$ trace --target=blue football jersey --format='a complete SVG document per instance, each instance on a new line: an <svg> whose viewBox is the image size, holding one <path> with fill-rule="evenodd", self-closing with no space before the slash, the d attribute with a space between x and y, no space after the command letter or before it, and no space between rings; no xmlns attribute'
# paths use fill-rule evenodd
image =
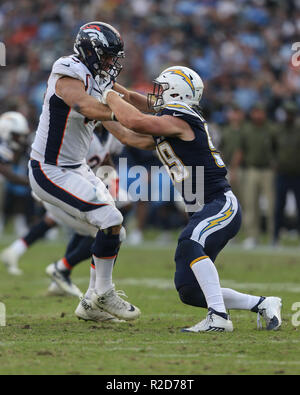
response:
<svg viewBox="0 0 300 395"><path fill-rule="evenodd" d="M200 166L204 167L204 203L210 202L218 195L231 189L229 184L226 178L227 170L219 152L214 146L208 131L208 127L204 118L185 103L179 102L173 102L166 105L156 116L168 115L179 117L189 124L195 135L194 141L184 141L178 138L168 137L154 137L158 154L161 161L168 167L170 175L174 182L184 182L184 179L190 177L190 172L184 169L192 169L192 183L194 191L196 186L196 168Z"/></svg>

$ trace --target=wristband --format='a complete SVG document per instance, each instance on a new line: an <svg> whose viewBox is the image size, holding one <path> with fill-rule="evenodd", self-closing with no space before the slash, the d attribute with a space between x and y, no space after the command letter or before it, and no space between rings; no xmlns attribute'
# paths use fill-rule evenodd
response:
<svg viewBox="0 0 300 395"><path fill-rule="evenodd" d="M118 121L113 111L111 114L111 119L112 121L116 121L117 122Z"/></svg>

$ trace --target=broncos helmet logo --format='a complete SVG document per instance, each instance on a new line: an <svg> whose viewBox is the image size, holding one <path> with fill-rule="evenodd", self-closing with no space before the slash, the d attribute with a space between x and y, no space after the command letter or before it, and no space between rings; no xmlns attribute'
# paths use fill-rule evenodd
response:
<svg viewBox="0 0 300 395"><path fill-rule="evenodd" d="M104 46L109 47L109 44L104 34L101 32L99 27L95 25L91 25L87 26L83 29L85 33L87 33L91 39L92 40L100 40L103 45Z"/></svg>

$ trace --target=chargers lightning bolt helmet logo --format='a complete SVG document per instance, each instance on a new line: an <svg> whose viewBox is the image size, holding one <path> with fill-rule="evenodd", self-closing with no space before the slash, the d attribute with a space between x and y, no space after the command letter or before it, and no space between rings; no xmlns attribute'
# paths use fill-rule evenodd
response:
<svg viewBox="0 0 300 395"><path fill-rule="evenodd" d="M167 72L170 73L181 76L184 82L185 81L191 89L193 93L193 97L195 94L195 88L191 78L181 70L177 69L168 69Z"/></svg>
<svg viewBox="0 0 300 395"><path fill-rule="evenodd" d="M154 89L152 94L148 95L148 105L156 111L160 111L162 107L172 102L177 102L184 103L191 107L198 107L201 99L204 87L202 80L196 72L184 66L173 66L163 71L154 81Z"/></svg>

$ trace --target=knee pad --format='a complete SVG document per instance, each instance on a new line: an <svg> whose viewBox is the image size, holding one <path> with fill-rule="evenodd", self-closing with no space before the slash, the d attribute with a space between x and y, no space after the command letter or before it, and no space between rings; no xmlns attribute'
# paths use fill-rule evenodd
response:
<svg viewBox="0 0 300 395"><path fill-rule="evenodd" d="M92 254L101 259L102 258L106 259L114 257L117 255L121 244L120 235L121 234L115 234L117 235L112 234L109 230L106 232L99 230L96 237L95 241L92 246Z"/></svg>
<svg viewBox="0 0 300 395"><path fill-rule="evenodd" d="M181 301L185 304L197 307L207 308L207 305L205 297L195 277L190 265L194 260L203 256L207 255L204 250L202 246L198 243L190 239L182 238L184 239L179 239L178 245L176 250L175 259L176 265L175 284Z"/></svg>
<svg viewBox="0 0 300 395"><path fill-rule="evenodd" d="M183 264L189 266L192 261L202 256L206 255L204 250L202 246L198 243L190 239L181 239L183 240L179 240L175 255L175 260L176 264L182 265Z"/></svg>
<svg viewBox="0 0 300 395"><path fill-rule="evenodd" d="M197 284L193 284L195 285L185 285L179 288L178 291L179 296L182 302L185 304L197 307L206 308L207 308L207 305L205 297L199 285Z"/></svg>

